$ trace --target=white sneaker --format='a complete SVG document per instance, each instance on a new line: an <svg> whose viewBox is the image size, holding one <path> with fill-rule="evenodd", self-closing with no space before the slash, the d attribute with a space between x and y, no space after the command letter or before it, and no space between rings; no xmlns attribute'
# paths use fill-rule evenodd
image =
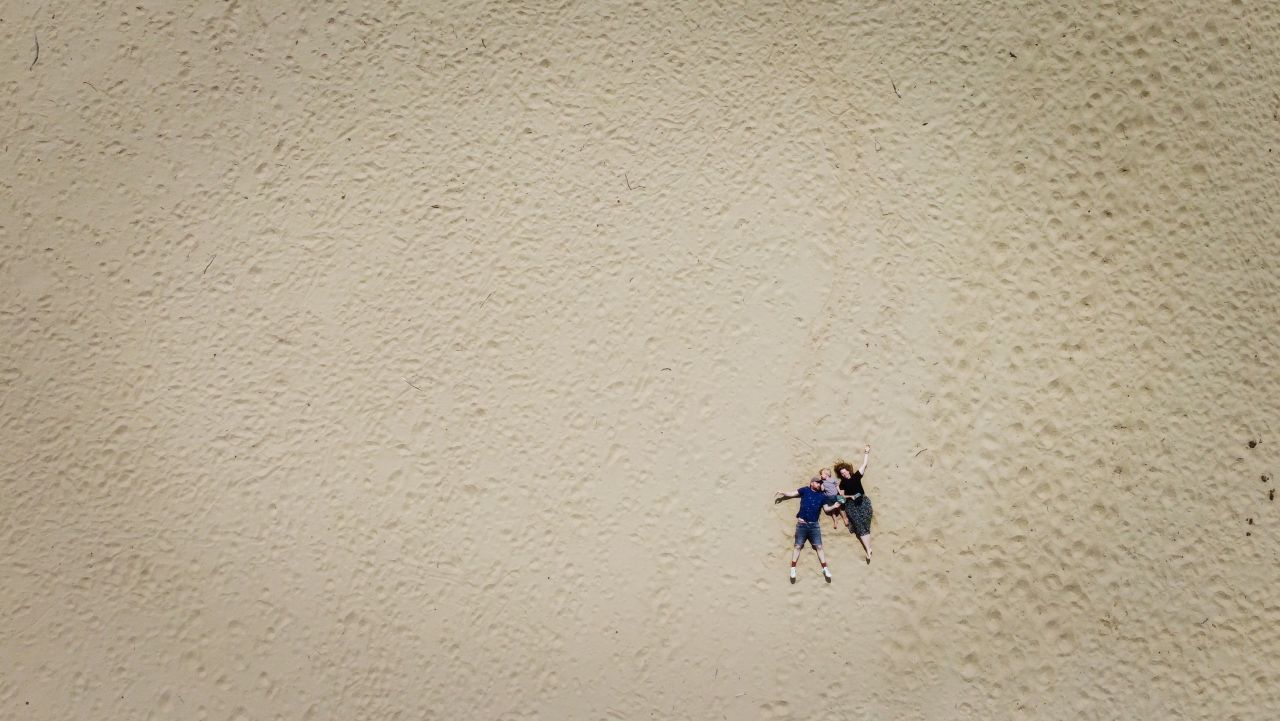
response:
<svg viewBox="0 0 1280 721"><path fill-rule="evenodd" d="M792 567L790 570L790 580L791 584L795 584L797 580L796 573L796 568Z"/></svg>
<svg viewBox="0 0 1280 721"><path fill-rule="evenodd" d="M830 572L828 568L823 568L824 577L827 583L832 583L832 577Z"/></svg>

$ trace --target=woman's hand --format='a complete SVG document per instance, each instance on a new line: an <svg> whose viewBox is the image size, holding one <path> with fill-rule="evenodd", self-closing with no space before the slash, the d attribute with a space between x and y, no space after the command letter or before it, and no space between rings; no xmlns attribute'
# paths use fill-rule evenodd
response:
<svg viewBox="0 0 1280 721"><path fill-rule="evenodd" d="M869 454L872 447L868 444L864 446L864 454Z"/></svg>

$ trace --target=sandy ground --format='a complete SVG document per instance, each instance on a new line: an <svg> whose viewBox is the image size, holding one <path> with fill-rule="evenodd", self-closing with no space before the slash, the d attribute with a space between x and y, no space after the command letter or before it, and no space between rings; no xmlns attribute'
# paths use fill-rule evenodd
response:
<svg viewBox="0 0 1280 721"><path fill-rule="evenodd" d="M1268 498L1280 474L1279 262L1280 12L1273 3L1086 3L1062 9L1001 3L443 3L316 3L283 12L278 4L204 0L196 3L0 3L3 173L0 185L0 717L18 719L1257 719L1280 719L1280 505ZM825 585L808 550L795 587L785 581L793 511L770 498L870 442L877 562L864 566L851 536L827 534L835 583Z"/></svg>

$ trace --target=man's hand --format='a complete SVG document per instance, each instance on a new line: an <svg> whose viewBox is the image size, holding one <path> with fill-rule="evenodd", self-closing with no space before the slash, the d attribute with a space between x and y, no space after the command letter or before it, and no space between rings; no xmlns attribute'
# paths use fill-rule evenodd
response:
<svg viewBox="0 0 1280 721"><path fill-rule="evenodd" d="M869 454L871 449L871 447L869 444L864 446L864 454Z"/></svg>

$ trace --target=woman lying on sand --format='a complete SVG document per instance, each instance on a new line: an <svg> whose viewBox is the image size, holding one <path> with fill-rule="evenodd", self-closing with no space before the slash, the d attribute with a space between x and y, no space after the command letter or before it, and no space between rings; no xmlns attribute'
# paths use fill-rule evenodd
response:
<svg viewBox="0 0 1280 721"><path fill-rule="evenodd" d="M849 522L849 532L857 535L865 551L867 564L871 563L872 551L870 541L870 529L873 511L871 502L862 485L862 479L869 462L870 445L865 445L864 450L864 458L860 468L854 471L848 462L838 461L834 466L837 475L840 479L839 486L842 493L843 507Z"/></svg>

